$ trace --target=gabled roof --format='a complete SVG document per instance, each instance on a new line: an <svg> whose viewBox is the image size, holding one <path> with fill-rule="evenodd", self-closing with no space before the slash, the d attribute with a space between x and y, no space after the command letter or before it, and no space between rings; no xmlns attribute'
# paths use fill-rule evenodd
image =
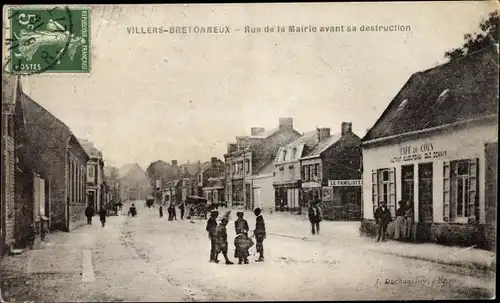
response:
<svg viewBox="0 0 500 303"><path fill-rule="evenodd" d="M257 134L258 135L249 136L249 138L260 139L264 139L276 133L279 129L279 126L278 128L274 128Z"/></svg>
<svg viewBox="0 0 500 303"><path fill-rule="evenodd" d="M101 158L102 160L102 152L98 150L95 146L93 142L83 139L79 139L79 143L81 144L85 151L89 156L91 158Z"/></svg>
<svg viewBox="0 0 500 303"><path fill-rule="evenodd" d="M341 133L337 133L330 136L322 140L303 155L303 157L319 157L321 154L323 152L333 145L337 143L342 137Z"/></svg>
<svg viewBox="0 0 500 303"><path fill-rule="evenodd" d="M201 172L202 172L211 167L211 162L203 162L201 165Z"/></svg>
<svg viewBox="0 0 500 303"><path fill-rule="evenodd" d="M88 162L88 156L68 126L39 104L22 92L20 95L20 101L24 118L24 134L26 142L26 159L29 164L39 172L49 173L44 171L46 166L45 154L47 150L56 151L60 153L65 153L67 144L79 147Z"/></svg>
<svg viewBox="0 0 500 303"><path fill-rule="evenodd" d="M309 146L313 146L317 144L318 142L318 136L317 131L311 131L304 134L304 135L288 144L284 146L279 148L278 153L277 152L275 163L277 163L289 161L291 161L287 159L286 161L280 160L280 156L283 150L286 149L300 148L302 145ZM303 150L300 150L301 154L297 155L296 160L300 159L303 155L305 149L301 149Z"/></svg>
<svg viewBox="0 0 500 303"><path fill-rule="evenodd" d="M423 71L413 74L388 106L375 124L364 137L363 141L382 138L440 126L498 115L498 51L492 47L471 54L459 60L454 61Z"/></svg>

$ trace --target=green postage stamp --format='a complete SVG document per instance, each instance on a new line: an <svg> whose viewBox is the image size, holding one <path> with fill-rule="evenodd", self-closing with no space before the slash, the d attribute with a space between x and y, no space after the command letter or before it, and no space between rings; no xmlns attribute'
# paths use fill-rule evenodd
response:
<svg viewBox="0 0 500 303"><path fill-rule="evenodd" d="M90 8L76 8L59 6L43 8L36 8L28 6L9 8L10 33L7 39L9 54L8 70L13 73L25 74L46 73L86 73L90 72L91 57L90 52Z"/></svg>

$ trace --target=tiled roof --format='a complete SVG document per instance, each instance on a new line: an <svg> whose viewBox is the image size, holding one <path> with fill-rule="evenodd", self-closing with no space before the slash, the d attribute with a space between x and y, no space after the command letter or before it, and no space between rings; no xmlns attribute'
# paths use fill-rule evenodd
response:
<svg viewBox="0 0 500 303"><path fill-rule="evenodd" d="M263 132L253 136L249 136L251 137L249 138L264 139L276 133L279 129L280 128L275 128Z"/></svg>
<svg viewBox="0 0 500 303"><path fill-rule="evenodd" d="M328 137L321 141L304 154L303 157L313 157L320 156L321 153L340 140L342 136L339 132L338 134L334 134Z"/></svg>
<svg viewBox="0 0 500 303"><path fill-rule="evenodd" d="M450 62L412 75L383 113L375 124L364 137L363 141L391 136L459 122L491 116L498 115L498 53L495 48L478 51L459 60Z"/></svg>
<svg viewBox="0 0 500 303"><path fill-rule="evenodd" d="M318 138L317 131L311 131L304 134L304 135L288 144L280 148L276 156L275 163L285 162L291 160L291 153L287 153L287 159L283 160L281 157L283 149L290 149L297 148L297 153L295 156L296 161L301 158L304 152L305 148L301 149L300 147L304 145L307 146L315 146L318 142Z"/></svg>

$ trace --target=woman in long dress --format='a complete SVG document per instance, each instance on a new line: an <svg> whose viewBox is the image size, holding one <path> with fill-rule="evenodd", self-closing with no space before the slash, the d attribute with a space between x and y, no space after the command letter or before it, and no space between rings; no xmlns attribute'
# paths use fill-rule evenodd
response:
<svg viewBox="0 0 500 303"><path fill-rule="evenodd" d="M405 233L404 225L405 219L405 211L406 211L404 203L401 201L398 202L399 207L396 211L395 231L394 238L396 240L403 240Z"/></svg>

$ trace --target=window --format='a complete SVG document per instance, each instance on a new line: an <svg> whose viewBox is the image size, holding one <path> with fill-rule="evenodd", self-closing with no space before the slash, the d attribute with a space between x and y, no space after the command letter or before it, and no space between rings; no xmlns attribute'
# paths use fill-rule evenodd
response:
<svg viewBox="0 0 500 303"><path fill-rule="evenodd" d="M292 159L296 159L297 155L297 149L295 146L292 150Z"/></svg>
<svg viewBox="0 0 500 303"><path fill-rule="evenodd" d="M246 168L245 167L246 174L249 174L250 172L250 162L249 160L245 160L245 164Z"/></svg>
<svg viewBox="0 0 500 303"><path fill-rule="evenodd" d="M407 203L413 203L414 201L414 165L406 165L402 167L402 200Z"/></svg>
<svg viewBox="0 0 500 303"><path fill-rule="evenodd" d="M314 175L316 178L319 177L319 164L315 164L314 167L315 174Z"/></svg>
<svg viewBox="0 0 500 303"><path fill-rule="evenodd" d="M288 150L284 149L282 155L282 161L286 161L287 151Z"/></svg>
<svg viewBox="0 0 500 303"><path fill-rule="evenodd" d="M95 169L94 165L91 165L91 164L87 166L87 181L90 182L94 182L95 174Z"/></svg>
<svg viewBox="0 0 500 303"><path fill-rule="evenodd" d="M396 201L395 200L395 168L385 168L387 169L372 170L372 193L373 213L375 211L381 201L385 201L392 215L395 216Z"/></svg>
<svg viewBox="0 0 500 303"><path fill-rule="evenodd" d="M444 207L443 212L443 218L445 221L452 220L459 218L468 218L472 217L477 219L478 215L477 198L478 185L477 181L478 175L478 161L477 157L472 159L469 159L453 161L445 161L443 167L444 178L443 199L443 203Z"/></svg>

